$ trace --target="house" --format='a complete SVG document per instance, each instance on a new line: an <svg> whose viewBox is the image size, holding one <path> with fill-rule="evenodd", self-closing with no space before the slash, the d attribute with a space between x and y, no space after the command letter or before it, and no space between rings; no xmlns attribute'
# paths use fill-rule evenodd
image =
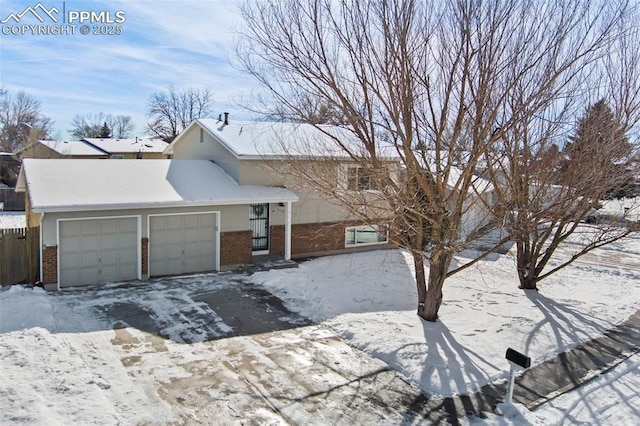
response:
<svg viewBox="0 0 640 426"><path fill-rule="evenodd" d="M91 159L155 159L168 158L163 153L169 144L157 138L141 138L137 137L127 139L105 138L87 138L71 141L39 140L17 152L21 158L58 158Z"/></svg>
<svg viewBox="0 0 640 426"><path fill-rule="evenodd" d="M387 232L382 228L367 226L340 208L325 201L308 190L287 188L286 173L278 173L272 166L281 166L284 158L278 147L280 139L318 135L312 126L277 123L238 123L222 125L214 120L196 120L164 152L173 159L104 161L97 159L24 159L16 190L26 192L27 225L40 227L40 278L47 289L158 276L234 269L241 265L253 263L257 256L265 255L286 259L388 246Z"/></svg>
<svg viewBox="0 0 640 426"><path fill-rule="evenodd" d="M21 149L16 153L22 158L41 158L48 159L71 158L94 159L102 159L109 158L109 154L80 140L73 140L69 141L65 140L39 140Z"/></svg>
<svg viewBox="0 0 640 426"><path fill-rule="evenodd" d="M298 123L231 121L224 119L199 119L194 121L170 144L165 153L176 159L203 159L214 161L239 184L264 185L290 188L299 197L299 201L293 204L291 216L292 254L294 258L380 247L388 244L387 232L383 227L366 225L340 206L327 201L325 197L305 185L289 173L292 161L298 161L311 167L321 164L329 164L323 171L330 173L334 190L356 195L374 190L366 185L363 176L358 177L359 167L353 164L343 151L337 148L330 136L335 136L344 144L355 142L353 134L337 126L322 126L321 130L312 125ZM272 224L265 231L253 229L254 234L264 235L261 252L276 255L281 252L282 229L277 225L280 212L272 208L264 218ZM385 159L389 166L389 173L400 175L400 164L395 154L388 154Z"/></svg>
<svg viewBox="0 0 640 426"><path fill-rule="evenodd" d="M168 158L163 153L169 144L158 138L143 138L137 137L135 138L84 138L83 142L108 154L109 158L114 159L157 159Z"/></svg>
<svg viewBox="0 0 640 426"><path fill-rule="evenodd" d="M299 198L288 189L263 185L240 185L215 163L205 160L137 160L106 161L95 159L24 159L16 190L26 192L27 226L40 226L40 278L47 289L133 279L143 279L153 276L180 274L229 269L252 260L252 238L251 225L266 227L266 222L256 213L251 221L249 212L264 214L270 207L279 210L278 224L282 231L280 236L284 259L290 257L291 235L291 204Z"/></svg>

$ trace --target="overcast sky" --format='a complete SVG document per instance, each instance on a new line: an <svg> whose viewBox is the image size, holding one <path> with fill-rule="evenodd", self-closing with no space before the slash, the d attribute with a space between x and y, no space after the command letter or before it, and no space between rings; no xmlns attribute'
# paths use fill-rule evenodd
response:
<svg viewBox="0 0 640 426"><path fill-rule="evenodd" d="M1 0L0 8L0 28L0 87L14 93L22 90L41 101L43 112L54 119L60 137L68 139L71 119L75 114L100 113L132 116L136 124L136 134L144 135L147 104L152 93L165 90L172 85L178 88L208 88L213 92L215 114L228 110L233 116L247 118L237 107L238 100L249 95L257 86L250 77L242 74L231 65L235 36L233 32L241 23L236 1L210 0L153 1L149 0L111 1L42 0L40 9L37 1ZM75 34L35 34L29 25L40 25L50 32L75 24ZM94 12L102 21L125 19L123 23L78 22L80 12ZM123 34L95 35L94 31L119 32ZM23 14L28 7L35 8L43 23L30 10ZM81 25L88 25L89 34L81 34ZM48 10L56 21L45 14Z"/></svg>

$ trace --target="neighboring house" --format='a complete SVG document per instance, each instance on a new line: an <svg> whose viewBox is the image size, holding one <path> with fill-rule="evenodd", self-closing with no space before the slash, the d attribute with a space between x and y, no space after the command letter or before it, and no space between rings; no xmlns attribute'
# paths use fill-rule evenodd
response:
<svg viewBox="0 0 640 426"><path fill-rule="evenodd" d="M127 139L105 138L84 138L83 141L88 144L108 154L109 158L114 159L159 159L168 158L163 153L169 144L157 138L141 138L137 137Z"/></svg>
<svg viewBox="0 0 640 426"><path fill-rule="evenodd" d="M20 150L18 154L23 158L41 158L108 159L157 159L168 158L163 152L169 144L159 139L149 138L115 139L110 138L86 138L82 140L64 141L40 140Z"/></svg>
<svg viewBox="0 0 640 426"><path fill-rule="evenodd" d="M108 153L88 144L83 141L75 140L68 141L64 140L60 141L54 140L39 140L22 149L17 154L22 158L37 158L50 159L71 158L94 159L102 159L110 157Z"/></svg>

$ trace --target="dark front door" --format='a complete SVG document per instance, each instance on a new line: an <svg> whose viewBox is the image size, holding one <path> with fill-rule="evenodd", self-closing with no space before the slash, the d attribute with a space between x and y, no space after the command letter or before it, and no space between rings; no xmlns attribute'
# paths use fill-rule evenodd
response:
<svg viewBox="0 0 640 426"><path fill-rule="evenodd" d="M250 228L252 232L252 251L264 251L269 249L269 203L265 204L254 204L250 205Z"/></svg>

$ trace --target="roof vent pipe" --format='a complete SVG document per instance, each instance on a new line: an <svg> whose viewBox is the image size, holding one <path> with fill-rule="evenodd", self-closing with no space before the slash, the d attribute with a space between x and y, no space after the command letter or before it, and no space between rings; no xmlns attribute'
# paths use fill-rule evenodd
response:
<svg viewBox="0 0 640 426"><path fill-rule="evenodd" d="M219 114L218 118L218 122L221 122L222 120L222 114Z"/></svg>
<svg viewBox="0 0 640 426"><path fill-rule="evenodd" d="M229 113L228 112L224 112L224 116L225 116L223 125L228 125L229 123L228 119L229 115Z"/></svg>

